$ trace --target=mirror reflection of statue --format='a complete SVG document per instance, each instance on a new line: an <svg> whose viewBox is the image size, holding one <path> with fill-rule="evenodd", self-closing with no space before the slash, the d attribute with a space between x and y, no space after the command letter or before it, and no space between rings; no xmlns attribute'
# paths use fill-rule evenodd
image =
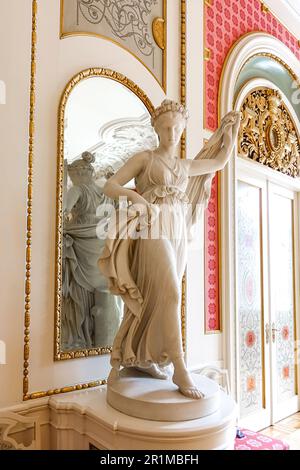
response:
<svg viewBox="0 0 300 470"><path fill-rule="evenodd" d="M120 298L111 294L108 289L106 280L97 267L97 261L105 243L97 237L96 232L97 225L100 220L99 209L104 203L106 207L113 207L111 199L104 195L101 185L97 184L94 166L95 156L88 152L84 152L80 158L67 165L67 172L72 184L67 191L64 203L63 254L62 305L62 349L67 350L97 347L106 347L112 344L115 334L118 329L122 315L122 302ZM107 171L106 178L111 175L111 171ZM109 217L109 213L105 212L105 216Z"/></svg>

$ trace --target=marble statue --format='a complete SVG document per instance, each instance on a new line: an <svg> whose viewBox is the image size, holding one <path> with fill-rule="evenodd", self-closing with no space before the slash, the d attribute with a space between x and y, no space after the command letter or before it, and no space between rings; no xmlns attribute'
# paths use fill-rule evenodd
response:
<svg viewBox="0 0 300 470"><path fill-rule="evenodd" d="M183 160L177 157L178 145L188 117L186 109L178 103L165 99L152 115L152 124L159 138L159 144L154 150L139 153L130 158L119 171L108 180L103 190L106 195L114 200L124 196L130 201L126 218L122 217L119 222L110 224L104 248L98 263L99 268L108 280L111 292L121 296L125 304L123 320L114 341L111 357L112 368L108 384L120 377L120 368L136 368L158 379L168 379L166 366L173 364L172 380L182 394L189 398L198 399L203 397L203 393L195 383L185 364L182 344L180 311L181 303L181 284L186 265L187 247L188 240L187 219L188 213L192 224L197 221L198 208L204 208L210 196L211 183L215 172L223 169L231 155L237 136L240 120L240 113L230 112L222 120L218 129L195 158ZM135 177L136 191L126 188L125 185ZM124 236L126 229L129 236Z"/></svg>
<svg viewBox="0 0 300 470"><path fill-rule="evenodd" d="M99 219L99 207L111 200L103 194L102 190L95 182L96 175L93 167L94 157L90 152L84 152L81 157L68 165L67 169L72 185L67 192L64 208L62 291L62 329L61 333L63 350L110 346L121 321L122 311L122 302L120 298L113 295L109 292L106 278L98 271L97 262L103 247L103 242L97 237L96 230Z"/></svg>

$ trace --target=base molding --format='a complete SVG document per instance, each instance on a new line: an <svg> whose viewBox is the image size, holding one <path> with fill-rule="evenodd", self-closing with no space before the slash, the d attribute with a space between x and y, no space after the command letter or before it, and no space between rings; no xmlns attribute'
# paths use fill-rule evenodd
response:
<svg viewBox="0 0 300 470"><path fill-rule="evenodd" d="M96 389L72 393L67 396L56 396L50 398L49 405L51 412L51 434L56 438L52 441L53 449L61 450L89 449L91 445L99 449L120 450L205 450L233 449L236 430L236 420L237 412L235 403L225 392L220 392L220 407L218 411L206 417L182 422L164 422L152 421L131 417L119 412L108 405L106 401L106 387L100 387Z"/></svg>
<svg viewBox="0 0 300 470"><path fill-rule="evenodd" d="M5 409L7 411L12 411L24 416L35 416L39 418L41 437L41 450L88 450L94 447L101 450L206 450L233 449L236 430L236 422L237 410L235 402L224 392L220 391L220 407L217 412L204 418L177 423L151 421L130 417L111 408L106 402L106 386L101 386L96 388L48 397L28 402ZM20 442L26 442L32 433L32 429L26 428L15 433L14 437Z"/></svg>

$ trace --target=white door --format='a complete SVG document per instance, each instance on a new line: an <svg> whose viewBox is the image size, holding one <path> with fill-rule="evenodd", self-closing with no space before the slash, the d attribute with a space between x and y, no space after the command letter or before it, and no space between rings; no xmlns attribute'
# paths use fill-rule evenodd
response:
<svg viewBox="0 0 300 470"><path fill-rule="evenodd" d="M237 236L236 240L237 306L236 326L237 348L237 378L238 400L240 411L240 421L243 426L258 430L266 427L298 410L297 382L294 350L296 337L295 272L295 226L296 208L295 193L269 183L265 177L253 176L240 173L237 183Z"/></svg>
<svg viewBox="0 0 300 470"><path fill-rule="evenodd" d="M295 257L296 253L295 246L296 235L295 231L296 225L296 200L294 192L273 184L268 184L269 206L269 231L270 311L270 333L272 392L272 424L293 413L298 411L298 400L296 358L296 292L295 277L296 263ZM299 270L299 259L297 265Z"/></svg>

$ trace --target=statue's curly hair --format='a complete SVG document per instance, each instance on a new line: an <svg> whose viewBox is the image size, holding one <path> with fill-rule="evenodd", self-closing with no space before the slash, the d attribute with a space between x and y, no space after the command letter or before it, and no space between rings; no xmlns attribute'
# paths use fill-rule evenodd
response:
<svg viewBox="0 0 300 470"><path fill-rule="evenodd" d="M180 113L185 120L187 120L189 116L188 112L184 106L179 103L176 102L168 99L165 99L161 104L161 105L156 108L155 109L152 114L151 119L151 123L153 127L154 125L156 120L159 116L168 111Z"/></svg>
<svg viewBox="0 0 300 470"><path fill-rule="evenodd" d="M87 151L86 151L82 153L81 158L75 159L72 163L67 166L68 170L68 171L75 172L79 170L81 171L84 170L88 172L94 172L94 168L92 164L93 163L95 162L95 155Z"/></svg>

